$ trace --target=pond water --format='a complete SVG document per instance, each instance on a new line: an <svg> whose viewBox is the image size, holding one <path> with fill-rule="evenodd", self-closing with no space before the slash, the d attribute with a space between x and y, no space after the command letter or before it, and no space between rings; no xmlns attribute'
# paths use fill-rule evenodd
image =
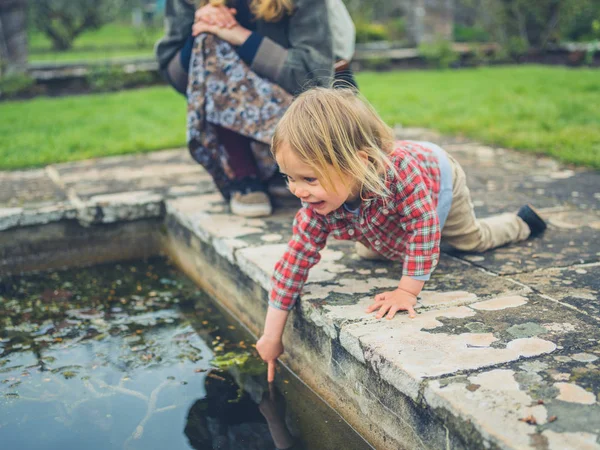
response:
<svg viewBox="0 0 600 450"><path fill-rule="evenodd" d="M266 369L253 348L254 339L236 324L221 314L206 296L163 259L0 279L0 447L12 450L82 449L261 449L287 448L300 449L367 449L371 447L329 407L292 375L284 371L279 372L275 387L266 384Z"/></svg>

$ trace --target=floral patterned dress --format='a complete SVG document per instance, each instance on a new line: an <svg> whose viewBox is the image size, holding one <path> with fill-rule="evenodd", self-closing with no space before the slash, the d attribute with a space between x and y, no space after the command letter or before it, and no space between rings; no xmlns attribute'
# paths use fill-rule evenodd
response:
<svg viewBox="0 0 600 450"><path fill-rule="evenodd" d="M201 34L195 40L189 70L187 124L187 143L192 157L210 173L217 187L226 199L230 197L229 189L234 176L228 162L227 152L217 138L216 126L221 126L251 139L251 145L262 180L267 180L276 172L277 166L270 152L269 146L277 123L291 103L293 97L281 87L273 82L261 77L251 70L230 44L210 34Z"/></svg>

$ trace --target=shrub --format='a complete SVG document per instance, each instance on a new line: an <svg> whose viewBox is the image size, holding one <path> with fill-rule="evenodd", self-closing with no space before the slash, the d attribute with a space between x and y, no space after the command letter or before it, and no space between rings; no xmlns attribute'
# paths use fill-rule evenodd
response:
<svg viewBox="0 0 600 450"><path fill-rule="evenodd" d="M406 20L402 17L391 19L391 20L387 22L386 26L389 38L397 41L402 40L406 38Z"/></svg>
<svg viewBox="0 0 600 450"><path fill-rule="evenodd" d="M87 76L87 81L90 88L93 92L114 91L129 87L152 84L160 79L159 75L145 71L139 71L128 73L124 71L122 67L108 64L101 66L95 66L91 68Z"/></svg>
<svg viewBox="0 0 600 450"><path fill-rule="evenodd" d="M358 21L355 23L356 31L356 43L363 43L389 40L389 36L388 31L385 25L381 24Z"/></svg>
<svg viewBox="0 0 600 450"><path fill-rule="evenodd" d="M486 30L481 27L475 26L466 26L457 24L454 27L453 33L455 42L489 42L490 38L489 34Z"/></svg>
<svg viewBox="0 0 600 450"><path fill-rule="evenodd" d="M13 74L15 75L10 75L0 78L0 97L13 97L27 92L31 90L35 84L35 80L28 75L24 74Z"/></svg>
<svg viewBox="0 0 600 450"><path fill-rule="evenodd" d="M491 49L487 48L483 45L476 43L472 43L469 48L469 52L465 55L463 57L465 64L474 66L487 65L494 61L496 57L496 49Z"/></svg>
<svg viewBox="0 0 600 450"><path fill-rule="evenodd" d="M90 69L87 76L87 81L92 91L109 91L122 89L125 85L125 73L120 67L112 65L104 65L100 66L95 66Z"/></svg>
<svg viewBox="0 0 600 450"><path fill-rule="evenodd" d="M381 56L373 56L368 58L361 62L362 68L365 70L380 71L389 69L391 67L392 61L390 58Z"/></svg>
<svg viewBox="0 0 600 450"><path fill-rule="evenodd" d="M517 61L528 52L529 46L526 40L522 38L515 36L511 36L508 40L505 46L509 57Z"/></svg>
<svg viewBox="0 0 600 450"><path fill-rule="evenodd" d="M418 49L419 53L427 62L430 66L442 69L447 69L459 59L459 55L454 51L450 42L439 38L436 42L421 44Z"/></svg>

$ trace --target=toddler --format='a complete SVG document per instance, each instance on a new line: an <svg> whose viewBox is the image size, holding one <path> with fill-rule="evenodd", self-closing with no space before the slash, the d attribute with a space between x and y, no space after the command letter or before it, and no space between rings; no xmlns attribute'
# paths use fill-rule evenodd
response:
<svg viewBox="0 0 600 450"><path fill-rule="evenodd" d="M302 201L302 206L295 217L292 237L283 256L275 266L264 333L257 343L257 351L268 364L268 380L274 380L275 361L283 352L282 335L289 311L297 300L310 270L320 259L319 251L325 246L327 237L356 241L356 250L362 258L402 261L403 268L397 289L376 295L367 313L377 311L376 317L392 319L398 311L405 310L414 318L417 297L439 261L441 238L456 249L471 252L481 252L504 245L524 240L545 230L546 224L530 205L523 206L517 214L507 213L484 219L476 219L464 171L454 159L438 146L428 142L394 141L394 133L381 119L369 104L349 89L339 90L315 88L298 96L278 124L272 141L272 151L292 193Z"/></svg>

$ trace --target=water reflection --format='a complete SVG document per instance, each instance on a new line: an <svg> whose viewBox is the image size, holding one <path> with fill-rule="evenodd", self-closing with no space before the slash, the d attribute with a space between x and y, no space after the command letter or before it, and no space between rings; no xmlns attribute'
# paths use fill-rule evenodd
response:
<svg viewBox="0 0 600 450"><path fill-rule="evenodd" d="M246 391L242 391L228 372L218 374L211 372L206 379L206 397L195 402L189 410L185 430L191 446L196 449L251 449L262 450L270 448L285 449L301 449L299 442L292 436L283 419L285 415L283 398L274 386L263 397L258 406Z"/></svg>
<svg viewBox="0 0 600 450"><path fill-rule="evenodd" d="M151 262L97 267L89 269L0 279L0 441L6 449L91 449L212 449L332 448L328 442L323 448L306 434L306 429L318 429L317 421L326 427L340 426L338 417L321 405L322 414L315 414L316 403L314 399L301 408L285 408L284 396L273 386L267 387L265 366L258 358L248 335L224 319L195 287L160 259ZM283 384L288 403L294 398L309 399L305 391ZM351 444L338 444L347 448L368 448L361 439L352 437Z"/></svg>

